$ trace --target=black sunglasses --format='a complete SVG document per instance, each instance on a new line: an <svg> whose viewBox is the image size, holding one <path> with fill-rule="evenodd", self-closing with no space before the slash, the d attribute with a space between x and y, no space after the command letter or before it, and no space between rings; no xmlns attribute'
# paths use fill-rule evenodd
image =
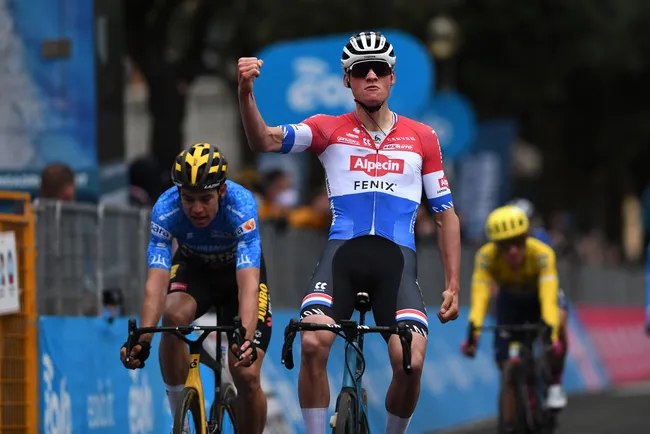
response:
<svg viewBox="0 0 650 434"><path fill-rule="evenodd" d="M390 75L392 71L391 67L388 63L380 61L369 61L363 62L356 63L351 66L349 70L350 75L355 78L365 78L371 69L379 77L384 77Z"/></svg>
<svg viewBox="0 0 650 434"><path fill-rule="evenodd" d="M495 243L499 251L508 251L513 246L519 248L523 248L526 244L527 235L523 235L518 237L506 240L498 241Z"/></svg>

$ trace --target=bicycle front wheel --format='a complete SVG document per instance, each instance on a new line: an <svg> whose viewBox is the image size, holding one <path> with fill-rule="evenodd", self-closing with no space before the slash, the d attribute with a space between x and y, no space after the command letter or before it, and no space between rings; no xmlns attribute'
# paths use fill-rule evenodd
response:
<svg viewBox="0 0 650 434"><path fill-rule="evenodd" d="M217 403L213 403L211 410L211 414L209 426L209 434L237 434L237 430L235 424L235 418L233 410L230 406Z"/></svg>
<svg viewBox="0 0 650 434"><path fill-rule="evenodd" d="M336 422L332 432L334 434L355 434L356 428L356 399L348 392L342 392L337 405L336 416Z"/></svg>
<svg viewBox="0 0 650 434"><path fill-rule="evenodd" d="M185 387L182 392L180 400L175 412L172 434L189 434L187 433L203 434L205 431L206 422L201 418L200 409L200 399L197 389Z"/></svg>

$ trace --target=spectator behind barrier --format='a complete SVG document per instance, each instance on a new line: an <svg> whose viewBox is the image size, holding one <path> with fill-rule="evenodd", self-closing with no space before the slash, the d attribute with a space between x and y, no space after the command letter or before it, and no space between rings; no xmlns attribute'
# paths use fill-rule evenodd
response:
<svg viewBox="0 0 650 434"><path fill-rule="evenodd" d="M291 210L288 215L288 224L293 228L297 228L319 230L327 230L331 223L331 214L329 201L326 189L322 188L313 194L310 204Z"/></svg>
<svg viewBox="0 0 650 434"><path fill-rule="evenodd" d="M151 207L163 191L163 184L160 179L159 175L161 171L156 160L148 157L141 157L132 162L129 168L129 204L137 206L146 206Z"/></svg>
<svg viewBox="0 0 650 434"><path fill-rule="evenodd" d="M259 173L253 168L244 168L239 174L234 181L236 182L252 192L256 200L259 209L263 206L263 198L261 185L261 181Z"/></svg>
<svg viewBox="0 0 650 434"><path fill-rule="evenodd" d="M291 187L291 182L290 177L283 171L278 169L267 172L263 178L263 197L262 206L258 208L259 219L262 221L271 221L283 227L286 223L287 218L291 208L296 204L297 197L293 197L295 192Z"/></svg>
<svg viewBox="0 0 650 434"><path fill-rule="evenodd" d="M64 201L74 201L76 196L75 175L72 169L68 166L62 163L54 163L45 167L41 174L41 182L38 194L38 198L43 199L59 200Z"/></svg>
<svg viewBox="0 0 650 434"><path fill-rule="evenodd" d="M123 314L124 304L122 290L118 288L108 288L103 291L102 295L103 309L103 317L108 320L109 323L112 323L114 319L122 315Z"/></svg>

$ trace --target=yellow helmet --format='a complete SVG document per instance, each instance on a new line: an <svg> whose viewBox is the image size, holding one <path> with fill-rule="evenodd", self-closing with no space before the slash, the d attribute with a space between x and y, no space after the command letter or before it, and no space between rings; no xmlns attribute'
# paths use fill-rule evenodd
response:
<svg viewBox="0 0 650 434"><path fill-rule="evenodd" d="M490 241L496 242L518 237L527 234L529 230L529 220L524 211L518 207L511 205L507 205L502 207L498 208L491 212L487 219L485 227L486 235Z"/></svg>
<svg viewBox="0 0 650 434"><path fill-rule="evenodd" d="M226 159L222 152L214 145L206 143L198 143L193 145L188 149L181 152L176 158L172 166L171 177L174 184L181 188L186 188L196 190L202 190L215 188L219 188L227 179L228 164Z"/></svg>

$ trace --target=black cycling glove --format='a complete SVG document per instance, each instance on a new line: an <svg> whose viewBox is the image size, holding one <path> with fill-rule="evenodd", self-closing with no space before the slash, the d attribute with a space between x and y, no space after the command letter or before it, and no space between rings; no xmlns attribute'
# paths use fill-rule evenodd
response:
<svg viewBox="0 0 650 434"><path fill-rule="evenodd" d="M245 333L244 329L242 329L233 331L232 342L238 346L238 351L233 351L231 346L231 352L239 359L237 360L242 360L242 356L245 351L242 351L241 348L244 344L244 343L248 342L249 346L252 350L251 363L253 363L258 359L257 351L257 347L254 342L244 338L243 337Z"/></svg>
<svg viewBox="0 0 650 434"><path fill-rule="evenodd" d="M140 368L144 368L145 362L150 355L151 345L148 341L139 341L134 347L137 345L140 345L141 349L137 355L134 357L141 362ZM128 342L125 342L122 348L127 348Z"/></svg>

